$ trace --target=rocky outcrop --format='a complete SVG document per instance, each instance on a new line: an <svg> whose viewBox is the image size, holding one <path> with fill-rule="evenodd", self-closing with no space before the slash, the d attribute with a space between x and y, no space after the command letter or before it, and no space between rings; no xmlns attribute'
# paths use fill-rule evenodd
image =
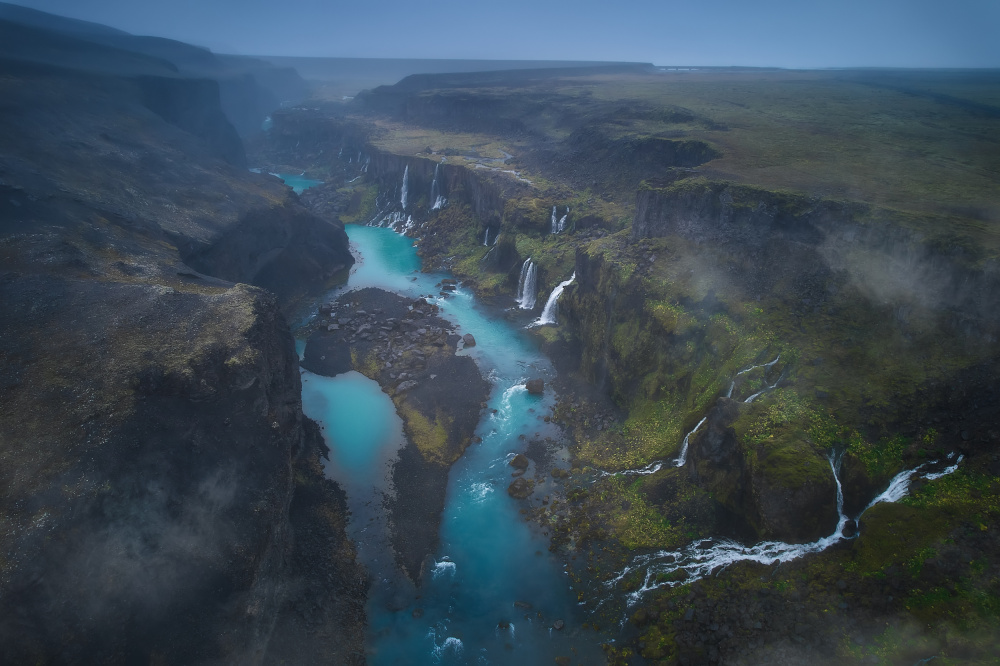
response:
<svg viewBox="0 0 1000 666"><path fill-rule="evenodd" d="M179 245L186 250L181 256L185 263L201 272L235 282L248 282L268 289L280 296L284 303L295 303L305 295L317 293L337 279L343 279L354 261L343 224L321 220L288 198L283 205L248 211L222 233L197 246L179 240Z"/></svg>
<svg viewBox="0 0 1000 666"><path fill-rule="evenodd" d="M4 661L15 663L56 657L64 661L105 662L136 654L158 654L189 663L229 659L256 661L266 648L281 599L286 553L293 537L287 517L294 487L291 467L305 445L299 383L290 335L272 297L257 288L239 287L204 296L158 285L109 284L41 275L17 278L7 275L3 284L5 356L14 360L3 396L4 492L2 497L4 562L0 584Z"/></svg>
<svg viewBox="0 0 1000 666"><path fill-rule="evenodd" d="M445 499L449 468L470 444L490 389L471 356L455 354L459 339L451 324L437 316L437 306L420 299L413 301L379 289L367 288L345 294L327 310L317 330L307 342L302 364L306 369L329 377L354 369L377 381L392 399L403 422L407 440L392 471L396 494L389 502L393 546L402 569L415 581L420 579L426 557L435 551Z"/></svg>
<svg viewBox="0 0 1000 666"><path fill-rule="evenodd" d="M779 539L795 543L809 542L831 534L838 521L835 483L828 466L824 468L822 459L808 451L802 451L798 461L778 460L784 453L761 446L754 450L740 442L732 425L739 418L742 402L721 396L707 415L705 424L691 437L688 470L691 479L709 492L727 510L740 521L738 532L753 534L753 540Z"/></svg>

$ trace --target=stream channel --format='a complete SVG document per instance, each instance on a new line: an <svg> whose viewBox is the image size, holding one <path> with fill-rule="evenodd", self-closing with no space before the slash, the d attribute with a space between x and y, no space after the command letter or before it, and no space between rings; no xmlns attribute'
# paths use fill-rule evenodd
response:
<svg viewBox="0 0 1000 666"><path fill-rule="evenodd" d="M492 386L489 402L476 431L482 443L472 444L451 469L438 551L420 586L415 588L398 570L389 543L383 499L393 493L391 468L404 441L402 424L389 397L373 381L353 371L329 379L303 370L303 410L320 424L331 451L325 472L344 488L351 513L348 531L373 579L368 605L368 659L371 664L552 664L557 656L570 657L573 664L604 663L599 644L608 638L582 627L582 616L563 564L548 551L548 539L521 518L519 504L506 493L513 470L508 463L515 453L522 452L530 439L559 438L558 429L542 420L555 403L549 387L542 396L528 395L523 383L529 378L542 377L548 387L555 371L520 324L480 306L469 291L461 288L447 298L429 298L440 307L440 315L457 325L459 334L472 333L478 345L458 353L471 355ZM423 273L412 240L389 229L350 225L346 228L357 260L346 285L324 297L324 303L349 290L376 286L414 299L439 292L435 285L448 275ZM565 453L556 452L556 463L565 466ZM551 628L557 619L566 622L561 631Z"/></svg>

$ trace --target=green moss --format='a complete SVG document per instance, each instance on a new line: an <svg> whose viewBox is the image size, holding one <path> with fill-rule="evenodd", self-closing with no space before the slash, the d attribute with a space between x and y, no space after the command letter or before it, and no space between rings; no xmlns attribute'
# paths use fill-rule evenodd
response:
<svg viewBox="0 0 1000 666"><path fill-rule="evenodd" d="M376 201L378 193L378 187L374 184L367 184L352 188L345 188L345 192L353 194L359 190L363 192L358 209L353 213L342 213L340 216L341 221L346 224L363 224L372 219L376 212Z"/></svg>
<svg viewBox="0 0 1000 666"><path fill-rule="evenodd" d="M903 465L903 454L908 443L908 439L900 435L881 439L874 443L867 442L859 433L852 433L849 439L847 451L855 456L862 462L869 477L874 478L880 478L885 477L900 469Z"/></svg>
<svg viewBox="0 0 1000 666"><path fill-rule="evenodd" d="M434 463L447 465L453 463L461 453L450 449L448 435L452 421L440 413L432 420L423 415L420 410L397 397L394 401L403 420L408 437L418 449L425 460Z"/></svg>
<svg viewBox="0 0 1000 666"><path fill-rule="evenodd" d="M614 493L614 498L607 519L613 533L623 546L631 550L642 548L667 548L676 546L686 541L682 529L670 523L657 508L648 503L640 491L643 481L616 477L609 484Z"/></svg>

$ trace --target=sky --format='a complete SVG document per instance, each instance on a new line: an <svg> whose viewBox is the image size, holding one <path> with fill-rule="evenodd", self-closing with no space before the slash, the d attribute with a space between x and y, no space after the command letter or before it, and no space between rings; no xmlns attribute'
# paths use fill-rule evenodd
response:
<svg viewBox="0 0 1000 666"><path fill-rule="evenodd" d="M303 0L281 2L269 0L14 0L15 4L108 25L137 34L164 36L211 48L215 52L259 55L347 57L637 61L665 65L815 67L1000 67L1000 0L586 0L564 1L542 0Z"/></svg>

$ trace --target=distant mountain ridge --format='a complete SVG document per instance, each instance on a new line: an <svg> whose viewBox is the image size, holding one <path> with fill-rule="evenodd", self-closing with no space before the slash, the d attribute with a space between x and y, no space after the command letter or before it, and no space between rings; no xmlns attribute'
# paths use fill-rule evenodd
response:
<svg viewBox="0 0 1000 666"><path fill-rule="evenodd" d="M248 57L216 54L204 48L161 37L138 36L97 24L67 18L7 3L0 3L0 57L120 75L178 75L213 79L218 83L223 112L242 137L257 131L268 113L285 101L298 100L307 96L309 87L293 68L276 66L263 60Z"/></svg>

